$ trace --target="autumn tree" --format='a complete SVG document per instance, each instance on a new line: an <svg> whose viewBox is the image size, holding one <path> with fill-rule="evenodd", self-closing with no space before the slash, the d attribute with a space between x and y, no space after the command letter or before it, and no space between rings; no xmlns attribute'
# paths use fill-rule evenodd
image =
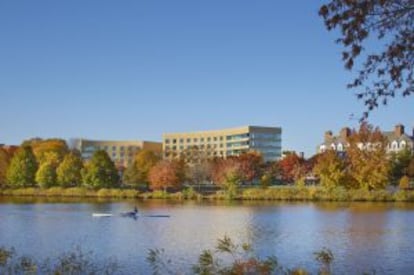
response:
<svg viewBox="0 0 414 275"><path fill-rule="evenodd" d="M10 158L8 153L7 152L7 151L0 147L0 188L5 187L6 185L6 176L8 167L10 162Z"/></svg>
<svg viewBox="0 0 414 275"><path fill-rule="evenodd" d="M190 164L186 165L186 179L187 179L194 184L201 184L206 182L210 180L211 179L212 167L212 162L211 162L207 160L203 160L205 161Z"/></svg>
<svg viewBox="0 0 414 275"><path fill-rule="evenodd" d="M338 186L345 186L347 183L346 164L344 160L340 158L334 150L328 150L319 156L315 165L314 170L315 175L319 177L321 182L322 186L328 189L334 188Z"/></svg>
<svg viewBox="0 0 414 275"><path fill-rule="evenodd" d="M408 176L404 176L400 179L399 184L399 188L405 190L410 188L410 178Z"/></svg>
<svg viewBox="0 0 414 275"><path fill-rule="evenodd" d="M356 59L361 56L365 56L365 61L361 63L359 71L355 79L347 87L359 89L357 93L358 98L363 99L368 111L364 112L363 119L367 117L370 110L376 107L381 103L385 105L393 97L397 95L407 96L414 93L414 2L410 0L380 0L376 1L370 0L351 1L347 0L329 0L328 4L321 5L319 15L323 17L325 25L328 30L339 29L340 33L337 43L342 44L344 48L342 56L346 69L351 70L356 63ZM371 53L367 51L362 55L369 45L368 40L370 35L376 36L375 47L380 51Z"/></svg>
<svg viewBox="0 0 414 275"><path fill-rule="evenodd" d="M286 155L283 159L281 159L278 163L281 173L282 179L284 182L291 183L298 179L298 173L300 168L304 161L303 159L299 157L296 153Z"/></svg>
<svg viewBox="0 0 414 275"><path fill-rule="evenodd" d="M264 164L263 170L262 173L262 177L265 176L266 176L266 180L269 179L270 183L270 184L275 183L275 182L280 183L282 179L282 172L278 161L271 161L273 162L268 162Z"/></svg>
<svg viewBox="0 0 414 275"><path fill-rule="evenodd" d="M81 172L83 168L83 162L79 154L75 152L71 152L65 156L63 160L58 167L56 171L57 175L57 182L60 186L65 187L80 186L82 182Z"/></svg>
<svg viewBox="0 0 414 275"><path fill-rule="evenodd" d="M61 139L48 139L44 140L39 138L35 138L30 140L24 141L22 145L30 145L32 148L37 160L40 164L46 161L46 155L49 153L55 153L57 157L58 162L61 162L66 154L70 152L69 151L66 141Z"/></svg>
<svg viewBox="0 0 414 275"><path fill-rule="evenodd" d="M386 151L387 141L378 128L375 129L370 125L366 123L362 123L359 130L353 132L349 138L350 145L347 150L347 156L349 163L349 169L350 175L353 179L356 185L355 188L363 188L368 190L375 189L383 189L389 182L390 163L389 162Z"/></svg>
<svg viewBox="0 0 414 275"><path fill-rule="evenodd" d="M413 157L410 162L407 168L407 175L412 178L414 178L414 157Z"/></svg>
<svg viewBox="0 0 414 275"><path fill-rule="evenodd" d="M129 185L137 186L140 184L148 185L149 181L148 180L148 174L151 168L155 166L161 159L159 155L152 151L144 149L139 151L136 155L133 162L127 168L124 173L123 178L124 183L131 184Z"/></svg>
<svg viewBox="0 0 414 275"><path fill-rule="evenodd" d="M7 180L7 183L14 187L29 187L35 185L35 175L38 168L38 164L32 150L31 146L21 146L14 155L12 159L8 168L6 176Z"/></svg>
<svg viewBox="0 0 414 275"><path fill-rule="evenodd" d="M260 177L261 171L264 165L262 156L260 153L256 152L246 152L237 157L237 160L240 164L241 173L243 174L243 181L246 182L251 182L256 179Z"/></svg>
<svg viewBox="0 0 414 275"><path fill-rule="evenodd" d="M180 164L176 161L162 160L152 167L149 172L148 177L150 184L151 189L156 190L162 190L166 191L167 188L179 188L181 184L182 179L180 173Z"/></svg>
<svg viewBox="0 0 414 275"><path fill-rule="evenodd" d="M118 172L113 162L108 155L106 151L102 150L99 150L94 153L92 157L85 165L81 172L82 176L83 183L87 186L95 188L110 188L118 186L119 181L119 177Z"/></svg>

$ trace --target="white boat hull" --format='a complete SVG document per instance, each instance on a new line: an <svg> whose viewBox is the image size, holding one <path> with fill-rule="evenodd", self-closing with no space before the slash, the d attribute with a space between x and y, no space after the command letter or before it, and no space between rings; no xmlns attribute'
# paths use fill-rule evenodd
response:
<svg viewBox="0 0 414 275"><path fill-rule="evenodd" d="M113 216L113 214L105 213L93 213L92 216L95 217L109 217Z"/></svg>

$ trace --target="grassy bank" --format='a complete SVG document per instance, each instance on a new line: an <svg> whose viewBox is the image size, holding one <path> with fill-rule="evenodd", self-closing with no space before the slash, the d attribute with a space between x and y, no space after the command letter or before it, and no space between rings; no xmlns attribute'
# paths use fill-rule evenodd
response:
<svg viewBox="0 0 414 275"><path fill-rule="evenodd" d="M263 189L255 187L251 188L242 188L238 190L230 195L225 191L221 190L209 195L203 195L194 191L191 187L181 191L172 193L162 191L144 192L142 193L133 189L105 189L93 190L79 187L73 188L67 188L55 187L47 189L33 188L9 189L0 189L0 196L48 197L91 198L126 199L158 199L181 200L254 200L279 201L320 201L355 202L367 201L368 202L414 202L414 191L401 190L394 192L383 190L368 191L363 189L353 190L349 190L342 188L326 189L316 186L307 187L283 186Z"/></svg>

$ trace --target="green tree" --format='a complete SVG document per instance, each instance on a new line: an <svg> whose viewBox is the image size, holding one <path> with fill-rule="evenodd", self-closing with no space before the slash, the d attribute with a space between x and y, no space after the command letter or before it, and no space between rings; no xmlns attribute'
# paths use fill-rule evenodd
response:
<svg viewBox="0 0 414 275"><path fill-rule="evenodd" d="M341 55L347 69L351 70L356 62L357 57L363 56L367 58L358 70L358 76L347 86L351 88L362 88L357 94L364 102L368 109L364 114L363 118L368 117L368 112L382 103L387 104L388 100L396 95L408 96L414 93L414 2L410 0L381 0L377 1L367 0L352 1L348 0L331 0L326 4L322 5L318 14L323 17L327 30L339 29L340 36L336 43L342 44L345 49ZM374 47L378 52L362 54L369 46ZM366 43L369 35L376 35L375 43Z"/></svg>
<svg viewBox="0 0 414 275"><path fill-rule="evenodd" d="M65 156L63 160L60 164L57 169L57 181L60 186L65 187L80 186L82 182L82 178L81 171L83 167L83 162L80 156L74 152L71 152Z"/></svg>
<svg viewBox="0 0 414 275"><path fill-rule="evenodd" d="M407 175L412 178L414 178L414 157L413 157L410 162L407 168Z"/></svg>
<svg viewBox="0 0 414 275"><path fill-rule="evenodd" d="M402 177L407 174L409 165L412 158L411 150L407 149L392 154L390 159L391 163L391 177L394 182L398 182L398 180Z"/></svg>
<svg viewBox="0 0 414 275"><path fill-rule="evenodd" d="M155 166L160 160L160 156L152 151L143 149L139 151L136 155L132 164L128 166L124 173L123 178L124 183L130 184L136 187L141 184L148 185L149 181L148 180L148 174L151 168Z"/></svg>
<svg viewBox="0 0 414 275"><path fill-rule="evenodd" d="M97 150L93 155L90 161L86 163L85 167L81 171L83 183L87 186L95 188L110 188L118 186L119 181L119 177L118 172L114 164L106 152L102 150Z"/></svg>
<svg viewBox="0 0 414 275"><path fill-rule="evenodd" d="M35 176L36 181L41 188L47 188L58 185L57 184L57 182L56 167L54 163L46 161L44 161L40 166L36 173L36 178Z"/></svg>
<svg viewBox="0 0 414 275"><path fill-rule="evenodd" d="M316 164L313 171L319 177L321 181L321 185L329 190L338 186L342 186L346 185L346 181L347 177L346 172L346 166L345 161L340 158L334 150L329 150L318 156Z"/></svg>
<svg viewBox="0 0 414 275"><path fill-rule="evenodd" d="M22 146L14 155L8 168L7 172L7 176L6 176L8 184L14 187L29 187L35 185L35 176L38 166L36 159L30 146Z"/></svg>
<svg viewBox="0 0 414 275"><path fill-rule="evenodd" d="M7 151L2 148L0 148L0 188L5 187L6 185L6 180L7 170L10 162L10 158L7 152Z"/></svg>

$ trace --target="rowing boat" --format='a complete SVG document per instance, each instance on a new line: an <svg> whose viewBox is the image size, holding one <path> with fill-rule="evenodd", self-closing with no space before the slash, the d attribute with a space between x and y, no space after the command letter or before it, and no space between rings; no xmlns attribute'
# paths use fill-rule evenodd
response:
<svg viewBox="0 0 414 275"><path fill-rule="evenodd" d="M109 217L113 216L113 214L107 213L93 213L92 216L95 217Z"/></svg>

